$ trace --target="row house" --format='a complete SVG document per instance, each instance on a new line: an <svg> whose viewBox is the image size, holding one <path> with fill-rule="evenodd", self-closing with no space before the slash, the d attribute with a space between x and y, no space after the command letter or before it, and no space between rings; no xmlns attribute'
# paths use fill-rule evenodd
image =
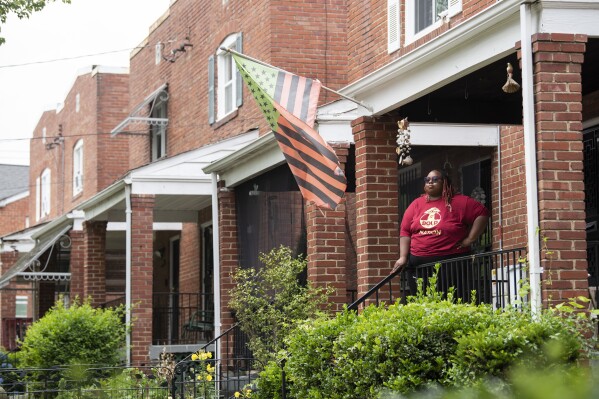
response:
<svg viewBox="0 0 599 399"><path fill-rule="evenodd" d="M28 207L29 186L28 188L29 166L1 164L0 169L0 237L13 232L22 230L29 226ZM16 336L21 337L24 330L31 322L31 300L26 290L19 289L7 300L0 295L0 331L11 331L10 335L1 334L0 346L11 349L14 345ZM4 271L3 259L0 257L0 272Z"/></svg>
<svg viewBox="0 0 599 399"><path fill-rule="evenodd" d="M283 244L308 257L307 279L336 289L329 300L340 308L387 276L399 254L399 222L409 202L420 194L422 176L435 167L448 171L462 192L477 198L491 210L491 223L477 250L483 252L526 248L532 289L531 300L535 309L577 295L589 295L597 284L597 149L599 81L593 72L599 64L599 1L491 1L451 0L447 2L411 0L221 1L176 0L154 25L145 41L131 54L127 110L107 130L106 140L124 140L128 151L117 155L128 164L126 172L78 203L61 197L60 208L34 214L48 220L31 258L47 249L42 246L69 232L69 294L90 297L96 306L106 306L114 299L129 306L128 321L135 320L127 341L129 362L138 363L157 357L162 350L189 352L235 323L228 301L236 268L258 266L256 255ZM319 132L335 149L349 182L343 201L335 210L319 209L302 198L274 136L249 91L244 86L227 49L234 50L298 75L316 78L339 94L322 91L316 123ZM411 165L398 164L397 146L398 122L406 117L411 123ZM31 184L43 191L43 169L31 167ZM19 261L0 278L6 284L28 261ZM505 89L509 72L514 82ZM62 283L54 282L54 294Z"/></svg>
<svg viewBox="0 0 599 399"><path fill-rule="evenodd" d="M18 178L25 192L14 212L19 224L2 225L11 229L3 230L0 252L2 268L0 298L2 305L2 346L10 350L17 346L16 338L21 338L25 325L44 314L59 297L70 298L70 259L71 241L67 234L72 224L72 211L76 206L92 197L128 170L128 137L112 138L109 131L128 113L128 68L93 67L81 69L64 101L55 109L43 112L30 140L30 166L25 168L25 175L13 171L12 177ZM109 264L119 274L119 261L124 258L124 248L115 246L106 248L106 253L111 259ZM121 292L120 281L111 279L106 292ZM14 321L15 305L17 310L25 306L28 310L23 320Z"/></svg>

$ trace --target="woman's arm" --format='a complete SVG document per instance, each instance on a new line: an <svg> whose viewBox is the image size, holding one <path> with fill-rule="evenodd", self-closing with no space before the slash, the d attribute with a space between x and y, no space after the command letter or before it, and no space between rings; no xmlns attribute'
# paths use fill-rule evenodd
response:
<svg viewBox="0 0 599 399"><path fill-rule="evenodd" d="M459 248L468 247L474 243L480 236L486 228L488 222L489 216L480 215L475 219L467 237L458 243L457 247Z"/></svg>
<svg viewBox="0 0 599 399"><path fill-rule="evenodd" d="M403 268L407 264L410 247L411 239L409 236L401 236L400 239L400 255L399 259L395 263L391 273L393 273L399 269Z"/></svg>

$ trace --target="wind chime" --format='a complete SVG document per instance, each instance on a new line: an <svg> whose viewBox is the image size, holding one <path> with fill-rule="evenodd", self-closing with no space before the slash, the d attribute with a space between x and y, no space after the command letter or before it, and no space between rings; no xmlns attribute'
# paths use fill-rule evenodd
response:
<svg viewBox="0 0 599 399"><path fill-rule="evenodd" d="M396 150L399 157L398 161L399 165L409 166L413 164L413 160L410 155L411 146L410 139L410 132L408 118L405 118L397 122L399 127L396 142L398 146Z"/></svg>

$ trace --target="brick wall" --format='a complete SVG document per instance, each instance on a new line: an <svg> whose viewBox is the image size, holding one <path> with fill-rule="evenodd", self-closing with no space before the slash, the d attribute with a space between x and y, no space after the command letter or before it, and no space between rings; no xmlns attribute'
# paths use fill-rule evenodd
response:
<svg viewBox="0 0 599 399"><path fill-rule="evenodd" d="M180 251L180 292L191 293L200 293L200 251L201 243L199 231L199 225L196 223L185 223L181 232Z"/></svg>
<svg viewBox="0 0 599 399"><path fill-rule="evenodd" d="M468 19L495 4L495 0L462 0L462 12L452 17L449 23L444 23L438 28L411 43L406 43L406 25L405 20L406 16L405 1L400 1L400 31L401 47L398 51L388 54L387 45L387 0L347 0L348 8L348 28L347 37L348 43L349 65L348 76L349 82L355 81L379 68L427 43Z"/></svg>
<svg viewBox="0 0 599 399"><path fill-rule="evenodd" d="M14 318L15 314L15 295L16 291L14 291L17 285L13 280L4 289L0 290L0 343L5 341L4 335L8 333L2 330L3 326L2 320L6 318ZM0 252L0 275L2 275L8 271L14 264L18 258L19 254L18 252L10 251L5 252Z"/></svg>
<svg viewBox="0 0 599 399"><path fill-rule="evenodd" d="M230 116L227 123L208 124L208 57L215 54L219 46L228 35L243 32L243 52L253 57L293 72L320 79L325 85L338 89L347 83L346 68L348 64L345 42L346 8L345 1L331 0L317 2L310 0L257 0L250 2L239 1L229 2L225 5L217 1L205 1L179 0L172 5L166 18L157 23L144 43L145 47L134 54L131 59L130 94L130 109L140 104L147 95L164 83L169 85L168 113L169 123L167 135L167 156L171 156L258 128L264 133L270 130L254 99L244 86L244 102L237 112ZM130 150L130 168L150 163L149 136L133 136ZM173 62L163 61L155 65L155 45L160 42L164 44L163 54L168 56L171 50L180 46L189 34L189 42L194 45ZM322 92L321 102L333 100L330 93ZM148 133L147 127L137 126L134 131Z"/></svg>
<svg viewBox="0 0 599 399"><path fill-rule="evenodd" d="M26 225L26 218L30 215L29 210L29 197L26 197L9 203L5 206L0 208L0 236L3 236L9 233L25 229ZM27 181L22 183L26 185Z"/></svg>
<svg viewBox="0 0 599 399"><path fill-rule="evenodd" d="M85 247L84 256L84 268L83 272L84 278L84 294L86 298L90 298L92 306L96 307L105 303L106 297L106 264L105 260L106 240L106 231L107 221L99 221L95 222L84 222L83 238Z"/></svg>
<svg viewBox="0 0 599 399"><path fill-rule="evenodd" d="M237 231L237 217L235 203L235 195L234 191L219 192L219 200L220 258L221 302L221 332L233 325L234 320L231 314L231 309L228 305L230 300L230 292L234 285L231 275L237 270L239 263L239 247Z"/></svg>
<svg viewBox="0 0 599 399"><path fill-rule="evenodd" d="M397 194L398 190L395 146L396 122L387 120L362 117L352 123L355 144L356 160L356 214L358 270L358 296L362 295L372 286L388 275L399 254L399 230Z"/></svg>
<svg viewBox="0 0 599 399"><path fill-rule="evenodd" d="M51 172L51 211L49 216L39 221L50 220L70 210L79 203L91 197L114 181L128 170L128 136L111 137L110 131L128 115L128 74L97 73L93 72L79 75L66 97L62 108L44 112L34 130L30 145L30 187L29 210L31 224L36 224L36 180L47 167ZM83 144L83 192L73 194L73 149L81 139ZM46 141L42 137L44 127L46 131ZM77 112L76 101L79 96L79 109ZM63 141L53 142L61 136Z"/></svg>
<svg viewBox="0 0 599 399"><path fill-rule="evenodd" d="M78 297L82 300L85 296L84 280L85 270L84 264L85 262L85 249L84 232L81 230L77 231L72 229L68 233L71 239L70 268L71 275L70 286L70 295L72 299Z"/></svg>
<svg viewBox="0 0 599 399"><path fill-rule="evenodd" d="M527 225L526 192L524 157L524 134L522 126L501 127L500 141L501 151L501 177L499 181L493 180L493 191L492 218L494 222L493 229L493 236L497 246L500 240L504 249L509 249L527 246ZM501 187L501 218L499 214L499 183ZM494 162L493 176L497 176L498 163ZM500 219L503 224L499 227Z"/></svg>
<svg viewBox="0 0 599 399"><path fill-rule="evenodd" d="M588 294L586 247L582 135L582 100L581 65L583 61L587 37L583 35L555 34L538 34L533 37L535 106L536 120L540 231L546 239L546 250L542 250L542 265L544 269L544 300L550 303L558 303L567 298Z"/></svg>
<svg viewBox="0 0 599 399"><path fill-rule="evenodd" d="M152 304L153 270L153 210L155 199L153 195L140 195L132 194L131 199L132 216L131 277L131 301L134 306L131 313L134 324L132 331L132 339L131 358L133 365L147 362L149 358L149 347L152 341Z"/></svg>
<svg viewBox="0 0 599 399"><path fill-rule="evenodd" d="M347 303L347 275L346 270L347 266L346 251L346 210L345 199L333 210L327 210L321 209L312 203L306 204L306 219L307 243L308 279L317 287L330 287L335 289L329 297L329 303L333 304L333 311L341 311L343 304ZM347 160L349 146L336 145L334 149L340 161L340 165L344 170Z"/></svg>

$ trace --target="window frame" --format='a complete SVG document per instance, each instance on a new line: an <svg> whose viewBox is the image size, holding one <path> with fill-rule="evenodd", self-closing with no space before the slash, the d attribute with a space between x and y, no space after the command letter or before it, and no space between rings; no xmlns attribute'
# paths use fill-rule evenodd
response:
<svg viewBox="0 0 599 399"><path fill-rule="evenodd" d="M41 219L50 215L51 207L51 171L49 168L45 168L40 175L40 204L39 208L40 212L39 218Z"/></svg>
<svg viewBox="0 0 599 399"><path fill-rule="evenodd" d="M73 196L80 194L83 190L83 176L84 172L83 157L83 139L79 139L73 148Z"/></svg>
<svg viewBox="0 0 599 399"><path fill-rule="evenodd" d="M26 296L21 295L17 295L15 298L15 318L28 318L28 314L29 298ZM21 312L19 314L19 310L20 308ZM23 313L23 309L24 311L24 316Z"/></svg>
<svg viewBox="0 0 599 399"><path fill-rule="evenodd" d="M167 155L166 147L167 143L167 125L158 124L156 125L151 125L150 130L151 161L153 162L162 158ZM150 118L162 118L166 119L168 116L168 97L162 98L159 94L154 101L151 108L150 113Z"/></svg>
<svg viewBox="0 0 599 399"><path fill-rule="evenodd" d="M404 40L406 45L411 43L440 27L443 23L448 21L453 16L459 14L462 10L462 0L447 0L446 8L437 14L438 18L429 25L423 28L419 32L415 32L416 26L417 9L416 2L420 0L407 0L405 3L405 38ZM428 0L432 5L434 7L437 0Z"/></svg>
<svg viewBox="0 0 599 399"><path fill-rule="evenodd" d="M216 121L221 120L238 110L238 95L237 86L242 82L238 82L238 75L236 66L233 58L230 53L221 48L236 50L237 42L240 33L235 33L228 36L220 45L216 54L216 68L217 72L216 91L217 102L216 113ZM226 109L226 98L227 90L230 90L230 109ZM225 79L226 71L230 74L230 79Z"/></svg>

